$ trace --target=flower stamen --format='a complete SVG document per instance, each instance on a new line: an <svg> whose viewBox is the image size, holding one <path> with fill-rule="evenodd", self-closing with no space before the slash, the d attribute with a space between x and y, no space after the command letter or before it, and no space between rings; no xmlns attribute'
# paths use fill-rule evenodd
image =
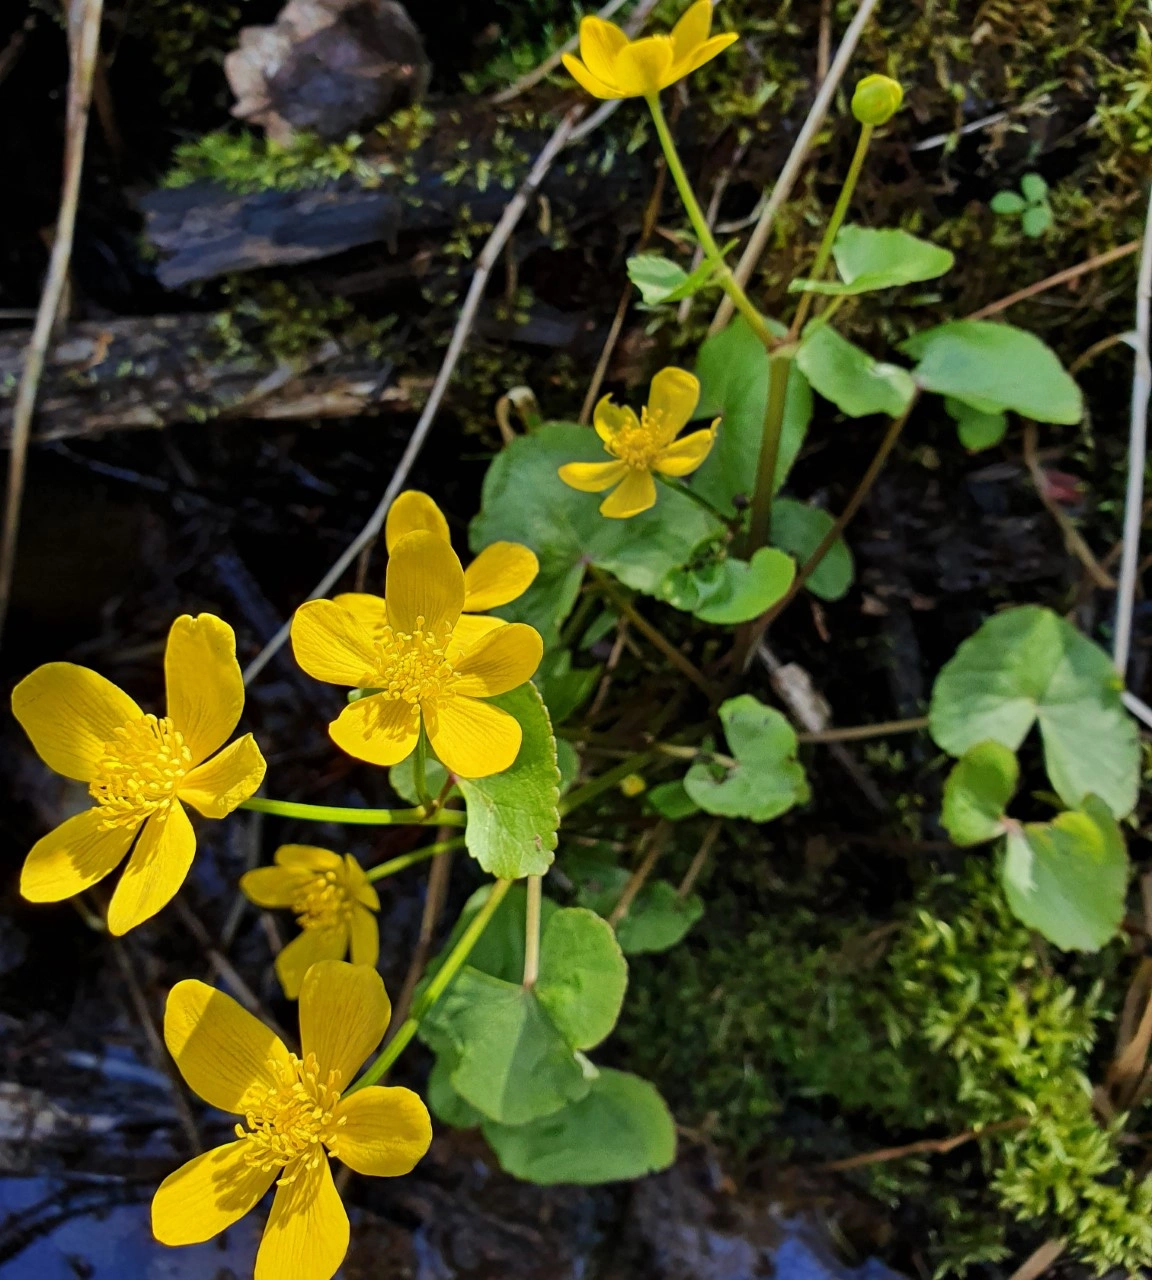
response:
<svg viewBox="0 0 1152 1280"><path fill-rule="evenodd" d="M269 1065L277 1080L274 1086L253 1085L241 1103L246 1123L235 1125L236 1136L245 1142L244 1158L249 1165L266 1173L279 1169L286 1170L279 1179L281 1186L291 1183L305 1171L316 1168L325 1157L325 1146L330 1145L345 1120L334 1115L340 1095L341 1074L333 1069L321 1080L316 1054L310 1053L303 1059L289 1053L289 1064L273 1062Z"/></svg>
<svg viewBox="0 0 1152 1280"><path fill-rule="evenodd" d="M414 706L435 700L449 693L459 677L445 655L452 636L452 626L445 621L438 630L427 627L425 617L416 618L416 629L410 633L398 631L387 622L378 628L375 643L376 668L372 686L387 700L403 700Z"/></svg>
<svg viewBox="0 0 1152 1280"><path fill-rule="evenodd" d="M347 886L338 872L333 869L312 875L306 884L293 896L290 909L297 915L297 922L302 929L332 929L349 927L353 911L354 903Z"/></svg>
<svg viewBox="0 0 1152 1280"><path fill-rule="evenodd" d="M172 801L181 783L193 764L191 750L171 719L147 714L116 729L113 739L105 744L89 789L102 813L102 824L105 829L138 824L153 816L162 821L166 818Z"/></svg>

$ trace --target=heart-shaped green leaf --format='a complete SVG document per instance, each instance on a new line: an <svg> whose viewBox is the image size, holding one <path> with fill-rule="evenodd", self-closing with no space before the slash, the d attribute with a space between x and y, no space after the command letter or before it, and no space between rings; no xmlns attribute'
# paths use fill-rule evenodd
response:
<svg viewBox="0 0 1152 1280"><path fill-rule="evenodd" d="M902 415L911 403L916 391L915 383L906 369L877 360L841 335L828 324L818 323L809 326L796 352L796 361L813 388L849 416L860 417L880 413L893 417Z"/></svg>
<svg viewBox="0 0 1152 1280"><path fill-rule="evenodd" d="M701 567L674 571L666 581L662 597L676 607L692 613L704 621L721 625L733 625L759 617L784 596L795 577L796 565L792 557L777 549L764 547L755 552L750 562L732 558L715 561Z"/></svg>
<svg viewBox="0 0 1152 1280"><path fill-rule="evenodd" d="M777 497L772 506L770 535L772 543L791 554L799 565L803 565L815 552L835 522L828 512L787 497ZM822 599L833 601L839 599L847 592L854 578L853 556L842 538L837 538L805 584L806 589Z"/></svg>
<svg viewBox="0 0 1152 1280"><path fill-rule="evenodd" d="M853 295L937 278L950 270L955 256L949 251L898 229L875 229L849 224L841 229L834 244L833 254L841 279L837 282L793 280L789 291L804 291L834 296Z"/></svg>
<svg viewBox="0 0 1152 1280"><path fill-rule="evenodd" d="M997 837L1004 832L1004 813L1017 785L1019 772L1016 758L1012 751L995 741L985 741L969 749L954 766L945 784L941 822L955 843L962 846L974 845Z"/></svg>

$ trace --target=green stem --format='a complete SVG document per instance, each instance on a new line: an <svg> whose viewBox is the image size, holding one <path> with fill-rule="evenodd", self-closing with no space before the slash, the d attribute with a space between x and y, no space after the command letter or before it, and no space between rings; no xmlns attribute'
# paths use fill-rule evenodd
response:
<svg viewBox="0 0 1152 1280"><path fill-rule="evenodd" d="M289 818L320 822L330 822L354 825L425 825L432 823L448 826L465 826L466 814L451 810L431 813L422 806L405 809L373 809L316 805L297 802L281 801L256 797L243 802L238 808Z"/></svg>
<svg viewBox="0 0 1152 1280"><path fill-rule="evenodd" d="M527 883L525 933L525 954L522 984L525 989L531 989L535 985L539 975L542 899L542 876L528 876Z"/></svg>
<svg viewBox="0 0 1152 1280"><path fill-rule="evenodd" d="M433 801L428 791L426 774L428 743L423 714L421 710L419 733L414 755L414 783L420 805L427 811L431 812L433 808Z"/></svg>
<svg viewBox="0 0 1152 1280"><path fill-rule="evenodd" d="M732 523L733 517L725 514L705 498L681 480L666 476L658 472L653 472L654 478L668 487L681 493L715 518L727 525Z"/></svg>
<svg viewBox="0 0 1152 1280"><path fill-rule="evenodd" d="M778 340L770 333L763 318L753 305L724 261L686 174L662 108L658 94L650 94L646 98L669 170L700 245L709 261L713 264L716 279L755 334L769 352L778 344Z"/></svg>
<svg viewBox="0 0 1152 1280"><path fill-rule="evenodd" d="M367 870L366 877L369 881L378 881L420 862L463 846L466 837L458 836L422 847L410 853L396 857Z"/></svg>
<svg viewBox="0 0 1152 1280"><path fill-rule="evenodd" d="M650 749L628 757L618 765L568 793L560 802L559 808L562 817L609 789L651 761L656 753Z"/></svg>
<svg viewBox="0 0 1152 1280"><path fill-rule="evenodd" d="M461 936L453 949L413 1006L411 1013L379 1055L358 1080L345 1091L344 1097L361 1088L374 1084L382 1079L414 1037L421 1021L436 1003L462 967L512 884L512 880L502 879L495 881L486 901Z"/></svg>
<svg viewBox="0 0 1152 1280"><path fill-rule="evenodd" d="M770 532L772 504L780 449L792 357L791 353L771 355L769 362L769 379L764 422L745 553L748 558L757 550L767 544Z"/></svg>
<svg viewBox="0 0 1152 1280"><path fill-rule="evenodd" d="M865 124L861 128L856 148L838 198L817 253L810 276L811 280L820 280L829 262L837 235L847 213L866 155L874 130L873 126ZM793 340L799 336L815 295L806 292L802 297L790 331Z"/></svg>

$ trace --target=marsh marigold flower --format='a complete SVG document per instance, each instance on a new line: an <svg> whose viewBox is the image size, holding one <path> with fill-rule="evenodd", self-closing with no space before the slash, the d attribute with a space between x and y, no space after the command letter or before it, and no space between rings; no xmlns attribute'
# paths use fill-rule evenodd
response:
<svg viewBox="0 0 1152 1280"><path fill-rule="evenodd" d="M501 620L476 616L515 600L532 584L540 569L535 552L520 544L501 541L484 548L464 570L464 600L458 629L476 638L501 624ZM399 539L409 533L422 530L451 542L447 521L432 498L416 489L400 493L389 509L385 526L386 549L391 553ZM345 593L335 597L335 602L357 613L368 625L377 626L386 621L380 597L363 593Z"/></svg>
<svg viewBox="0 0 1152 1280"><path fill-rule="evenodd" d="M649 399L639 419L631 408L616 406L609 395L599 400L594 413L594 426L607 451L616 461L601 463L573 462L560 467L557 474L570 487L590 493L613 489L600 506L600 513L609 518L628 518L651 508L656 503L656 487L652 471L671 477L684 477L700 467L711 449L720 419L716 419L711 426L676 439L695 411L701 393L698 378L686 371L672 367L660 371L652 380Z"/></svg>
<svg viewBox="0 0 1152 1280"><path fill-rule="evenodd" d="M237 1116L236 1140L198 1155L166 1178L152 1199L152 1233L165 1245L188 1245L211 1239L253 1209L275 1182L276 1192L256 1259L255 1280L330 1280L343 1260L349 1241L349 1222L328 1164L330 1154L359 1174L397 1177L409 1173L431 1145L431 1125L426 1106L416 1094L404 1088L370 1086L348 1093L353 1077L384 1036L392 1010L381 979L373 968L322 960L304 976L299 1005L301 1053L298 1057L270 1030L227 995L197 980L180 981L168 996L164 1026L165 1041L188 1086L211 1106Z"/></svg>
<svg viewBox="0 0 1152 1280"><path fill-rule="evenodd" d="M387 564L385 596L372 613L362 606L353 611L334 601L314 600L297 609L290 634L298 663L313 678L363 691L329 726L331 738L349 755L383 767L399 763L415 749L422 721L432 747L448 771L466 778L486 777L511 767L520 748L522 733L516 718L483 700L516 688L533 676L543 654L542 638L530 625L461 616L465 597L465 574L448 541L422 528L397 539Z"/></svg>
<svg viewBox="0 0 1152 1280"><path fill-rule="evenodd" d="M710 60L739 38L733 33L711 36L712 0L697 0L682 16L669 34L654 35L632 41L619 26L594 16L583 17L580 26L580 59L567 53L562 56L565 67L581 86L597 98L612 99L650 96L679 81Z"/></svg>
<svg viewBox="0 0 1152 1280"><path fill-rule="evenodd" d="M275 969L288 999L297 999L307 970L320 960L342 960L350 951L352 964L376 966L380 939L375 914L380 906L377 894L357 860L347 853L343 857L327 849L303 845L283 845L274 854L274 866L253 869L240 877L240 889L254 904L267 908L288 908L295 913L302 933L277 954Z"/></svg>
<svg viewBox="0 0 1152 1280"><path fill-rule="evenodd" d="M108 907L109 932L119 936L154 915L172 898L186 878L197 843L185 803L209 818L222 819L256 791L265 776L265 761L250 733L220 751L237 726L244 704L244 688L231 627L211 614L178 617L170 629L165 656L167 715L146 714L131 697L94 670L62 661L40 666L17 685L12 694L13 711L41 758L57 773L88 784L94 805L60 825L34 845L23 867L20 892L32 902L56 902L73 896L102 880L133 850Z"/></svg>

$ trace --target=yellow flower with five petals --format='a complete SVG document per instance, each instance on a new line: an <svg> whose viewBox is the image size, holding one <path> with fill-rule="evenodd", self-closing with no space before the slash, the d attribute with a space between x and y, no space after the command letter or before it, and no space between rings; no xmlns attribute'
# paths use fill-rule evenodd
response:
<svg viewBox="0 0 1152 1280"><path fill-rule="evenodd" d="M432 748L450 773L467 778L485 777L510 768L519 751L523 732L514 717L483 700L523 685L535 673L544 651L541 636L530 626L462 614L465 597L464 572L450 544L437 534L421 528L397 539L387 564L385 598L353 611L334 601L315 600L302 605L293 616L291 635L296 661L312 678L362 691L328 727L337 745L355 758L386 767L401 762L416 748L422 723Z"/></svg>
<svg viewBox="0 0 1152 1280"><path fill-rule="evenodd" d="M501 623L498 619L471 620L471 615L479 615L517 599L531 584L539 573L539 562L534 552L520 544L500 540L484 548L464 570L464 599L461 619L466 630L471 625L479 634ZM424 529L450 543L450 533L446 518L432 498L419 490L407 490L398 495L388 511L385 527L385 544L390 555L401 536ZM381 602L378 597L363 593L344 593L335 597L335 602L361 615L369 625L375 626L386 620L380 614Z"/></svg>
<svg viewBox="0 0 1152 1280"><path fill-rule="evenodd" d="M583 17L580 26L580 59L567 53L562 56L565 67L581 86L598 99L616 99L652 96L687 76L739 39L735 33L711 36L712 0L697 0L682 16L669 34L654 35L632 41L620 27L595 16Z"/></svg>
<svg viewBox="0 0 1152 1280"><path fill-rule="evenodd" d="M257 1256L254 1280L331 1280L343 1260L349 1241L349 1221L333 1179L328 1156L333 1155L358 1174L397 1177L409 1173L431 1145L431 1125L426 1106L416 1094L404 1088L373 1086L347 1092L354 1075L383 1038L392 1011L381 978L373 968L323 960L308 971L299 996L301 1055L290 1052L281 1039L227 995L195 979L178 982L167 999L164 1038L189 1088L213 1107L240 1117L234 1141L200 1154L167 1177L156 1192L151 1208L153 1235L165 1245L186 1245L208 1241L251 1211L275 1182L276 1192Z"/></svg>
<svg viewBox="0 0 1152 1280"><path fill-rule="evenodd" d="M322 960L342 960L350 951L352 964L376 967L380 939L375 914L380 908L379 897L359 863L351 856L308 845L283 845L274 854L274 866L257 868L245 873L239 881L242 892L257 906L292 909L303 932L278 952L274 966L287 998L296 1000L309 967Z"/></svg>
<svg viewBox="0 0 1152 1280"><path fill-rule="evenodd" d="M21 894L33 902L59 902L95 885L132 853L108 906L108 931L119 936L156 914L173 897L187 876L197 843L185 803L207 818L223 819L260 787L267 766L250 733L221 750L239 722L244 703L244 688L231 627L211 614L178 617L170 629L165 656L167 715L146 714L129 695L94 670L62 661L40 666L17 685L12 694L13 711L41 758L58 774L87 783L94 805L68 820L37 842L27 857L21 875Z"/></svg>
<svg viewBox="0 0 1152 1280"><path fill-rule="evenodd" d="M651 508L656 502L656 486L652 472L671 477L684 477L700 467L710 451L720 419L680 439L675 438L696 411L701 387L695 375L671 366L654 375L648 402L638 419L632 408L616 406L609 395L602 398L594 409L594 428L614 461L603 463L573 462L559 467L558 474L569 487L592 493L613 489L600 506L600 513L609 518L629 518Z"/></svg>

